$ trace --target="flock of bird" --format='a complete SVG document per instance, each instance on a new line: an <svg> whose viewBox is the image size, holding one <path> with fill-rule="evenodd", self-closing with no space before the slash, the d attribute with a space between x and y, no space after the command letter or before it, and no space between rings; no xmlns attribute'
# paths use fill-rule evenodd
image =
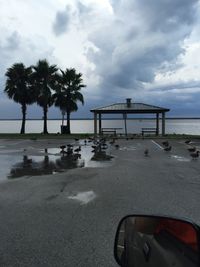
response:
<svg viewBox="0 0 200 267"><path fill-rule="evenodd" d="M195 148L197 147L191 146L192 141L190 140L186 140L185 143L186 144L189 146L187 149L190 154L190 156L194 159L198 158L199 156L199 151ZM164 146L164 150L167 151L171 151L172 147L169 143L168 141L163 141L162 143Z"/></svg>
<svg viewBox="0 0 200 267"><path fill-rule="evenodd" d="M190 154L190 155L193 159L197 159L199 157L200 151L198 151L196 147L192 146L191 145L192 141L190 140L186 140L185 143L186 145L187 143L188 147L187 149ZM163 141L162 144L164 146L163 150L167 152L171 151L172 150L172 146L169 143L169 141ZM145 157L149 156L149 150L146 148L144 151L144 156L147 156Z"/></svg>
<svg viewBox="0 0 200 267"><path fill-rule="evenodd" d="M191 142L193 141L190 140L186 140L185 143L189 146L191 147L188 147L188 151L189 151L191 157L194 158L194 159L199 157L199 152L196 148L195 146L191 146Z"/></svg>
<svg viewBox="0 0 200 267"><path fill-rule="evenodd" d="M116 149L119 149L119 144L116 144L116 142L117 138L113 138L108 144L108 139L107 141L106 138L97 139L90 137L89 138L84 140L83 142L85 146L87 145L91 145L92 151L90 152L95 153L97 153L102 151L103 150L105 151L110 146L107 144L113 145L111 146L115 146ZM75 156L76 159L81 158L81 153L80 155L81 149L81 145L79 144L75 149L76 144L79 140L78 138L74 138L75 144L71 144L63 145L60 146L61 151L59 152L64 156Z"/></svg>
<svg viewBox="0 0 200 267"><path fill-rule="evenodd" d="M108 149L109 145L113 146L117 149L121 148L120 147L116 142L117 138L116 137L109 141L105 138L96 139L91 137L88 138L83 141L85 146L87 145L91 145L92 151L90 152L95 153L97 153L102 151ZM69 156L73 155L76 159L81 158L81 153L80 155L81 150L81 146L80 144L75 148L73 147L77 144L69 144L67 145L61 145L60 148L61 149L60 153L64 156L64 155ZM186 140L185 142L188 146L187 150L192 158L195 159L199 157L200 151L197 150L195 146L191 146L192 141L190 140ZM167 152L169 152L172 150L172 146L170 145L169 141L163 141L162 144L164 146L163 150ZM144 156L149 156L149 150L147 147L144 151ZM75 137L75 143L79 141L79 139Z"/></svg>

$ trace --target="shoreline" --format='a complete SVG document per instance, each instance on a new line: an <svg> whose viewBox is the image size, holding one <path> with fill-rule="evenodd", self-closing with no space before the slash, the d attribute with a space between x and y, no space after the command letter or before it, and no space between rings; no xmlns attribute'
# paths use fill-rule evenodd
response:
<svg viewBox="0 0 200 267"><path fill-rule="evenodd" d="M71 139L78 138L83 139L94 136L94 134L90 133L73 133L69 135L50 133L49 134L33 133L22 134L16 133L0 133L0 139L33 139L31 140L35 141L38 139ZM146 135L144 139L191 139L200 139L200 135L180 134L166 134L165 136L161 136L161 135L157 136L151 135L147 136ZM118 139L124 139L129 138L138 139L142 139L144 138L140 135L128 134L128 136L117 136ZM115 136L103 136L110 139L111 139Z"/></svg>

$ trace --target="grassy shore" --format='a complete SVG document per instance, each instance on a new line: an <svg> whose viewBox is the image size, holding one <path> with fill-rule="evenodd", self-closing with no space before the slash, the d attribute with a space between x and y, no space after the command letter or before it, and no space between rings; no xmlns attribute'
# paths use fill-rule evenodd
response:
<svg viewBox="0 0 200 267"><path fill-rule="evenodd" d="M82 138L87 138L92 135L90 134L72 134L68 135L54 134L39 134L35 133L31 134L22 134L12 133L14 134L8 133L1 133L0 135L0 139L65 139Z"/></svg>
<svg viewBox="0 0 200 267"><path fill-rule="evenodd" d="M39 139L69 139L78 138L82 139L86 138L91 137L94 135L92 134L87 133L81 134L72 134L68 135L64 134L63 135L59 134L39 134L35 133L31 134L27 133L29 134L5 133L1 133L0 135L0 139L30 139L34 140ZM143 137L146 139L152 138L156 139L160 138L165 139L200 139L200 135L196 135L178 134L168 134L164 136L159 135L159 136L150 135L148 136ZM134 137L134 139L142 139L142 136L140 135L135 135L129 134L128 137ZM116 136L121 139L127 138L124 136Z"/></svg>

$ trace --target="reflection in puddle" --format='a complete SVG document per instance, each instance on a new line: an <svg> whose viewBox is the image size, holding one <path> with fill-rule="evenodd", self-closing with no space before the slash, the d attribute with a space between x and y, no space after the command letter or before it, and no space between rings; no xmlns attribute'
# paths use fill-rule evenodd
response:
<svg viewBox="0 0 200 267"><path fill-rule="evenodd" d="M103 167L111 165L102 161L106 159L103 159L98 161L91 161L92 157L96 154L92 150L91 146L82 146L80 152L80 145L78 150L76 146L72 149L61 150L57 148L41 149L37 150L39 153L39 155L24 155L20 155L21 161L19 161L19 155L17 156L18 160L11 168L9 175L6 176L9 178L18 178L24 176L32 176L52 174L60 173L70 169L88 167ZM112 157L105 153L106 157L110 159Z"/></svg>
<svg viewBox="0 0 200 267"><path fill-rule="evenodd" d="M45 155L41 161L42 156L32 156L31 158L27 156L23 156L23 161L15 164L11 169L10 173L8 177L9 178L16 178L24 176L30 176L50 174L55 174L55 173L64 171L67 169L77 168L84 167L84 161L74 160L74 158L64 157L62 156L53 161L54 160L50 160L49 156Z"/></svg>
<svg viewBox="0 0 200 267"><path fill-rule="evenodd" d="M70 199L79 201L82 204L87 204L96 198L96 194L92 191L88 191L86 192L82 192L72 196L67 197Z"/></svg>
<svg viewBox="0 0 200 267"><path fill-rule="evenodd" d="M190 159L176 155L171 155L171 158L173 158L177 160L177 161L186 162L190 162Z"/></svg>

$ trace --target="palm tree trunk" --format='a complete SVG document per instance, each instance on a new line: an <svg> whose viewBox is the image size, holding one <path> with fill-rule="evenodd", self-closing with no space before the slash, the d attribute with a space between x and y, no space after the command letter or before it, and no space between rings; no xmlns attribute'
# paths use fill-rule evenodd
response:
<svg viewBox="0 0 200 267"><path fill-rule="evenodd" d="M62 114L62 127L64 124L64 116L66 115Z"/></svg>
<svg viewBox="0 0 200 267"><path fill-rule="evenodd" d="M22 122L20 134L24 134L25 133L25 129L26 115L26 104L22 104Z"/></svg>
<svg viewBox="0 0 200 267"><path fill-rule="evenodd" d="M43 108L43 116L44 114L43 119L44 122L43 127L43 134L48 134L47 127L47 116L48 108L49 107L45 106Z"/></svg>
<svg viewBox="0 0 200 267"><path fill-rule="evenodd" d="M71 134L70 125L70 112L67 111L67 134Z"/></svg>

